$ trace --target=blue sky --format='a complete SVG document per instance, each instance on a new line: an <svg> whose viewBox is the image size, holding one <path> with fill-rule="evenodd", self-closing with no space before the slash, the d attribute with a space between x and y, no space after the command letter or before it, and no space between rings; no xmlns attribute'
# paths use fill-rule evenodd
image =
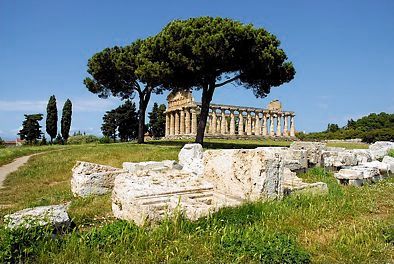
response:
<svg viewBox="0 0 394 264"><path fill-rule="evenodd" d="M180 1L88 1L0 0L0 138L14 139L23 119L23 113L45 113L47 100L53 93L57 98L59 112L66 98L70 98L74 105L72 129L99 135L102 117L105 112L119 105L120 101L115 98L104 100L89 92L83 84L83 79L87 76L86 69L87 60L95 53L113 45L126 45L138 38L143 38L156 34L171 20L208 15L226 17L263 27L278 37L289 58L293 62L297 72L294 80L273 90L267 98L257 100L250 91L230 85L217 89L212 102L217 103L264 107L273 99L281 100L285 109L296 112L296 129L303 131L319 131L325 129L328 123L346 124L346 120L359 117L372 112L394 112L394 1L312 1L224 1L220 0ZM151 97L150 109L153 102L165 103L166 94ZM194 93L195 99L200 102L200 93Z"/></svg>

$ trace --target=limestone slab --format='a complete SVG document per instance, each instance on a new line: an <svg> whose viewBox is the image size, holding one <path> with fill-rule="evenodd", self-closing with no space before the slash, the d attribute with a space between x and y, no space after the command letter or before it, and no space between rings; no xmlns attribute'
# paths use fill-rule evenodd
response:
<svg viewBox="0 0 394 264"><path fill-rule="evenodd" d="M254 200L259 199L270 199L279 198L283 195L282 182L284 163L284 159L283 154L260 148L256 149L237 149L209 150L205 151L203 160L204 164L204 169L203 178L208 181L214 183L219 192L231 194L242 199Z"/></svg>
<svg viewBox="0 0 394 264"><path fill-rule="evenodd" d="M384 141L377 141L369 146L369 149L371 153L374 160L378 159L382 159L384 156L388 155L388 152L392 149L394 149L394 142Z"/></svg>
<svg viewBox="0 0 394 264"><path fill-rule="evenodd" d="M201 175L203 174L203 149L201 145L202 144L185 144L179 153L178 157L179 161L179 163L182 167L183 170Z"/></svg>
<svg viewBox="0 0 394 264"><path fill-rule="evenodd" d="M290 145L290 149L297 150L306 150L307 154L308 163L308 167L319 166L321 165L321 155L324 150L326 150L326 145L325 143L317 142L294 142Z"/></svg>
<svg viewBox="0 0 394 264"><path fill-rule="evenodd" d="M39 207L29 208L19 211L15 213L4 216L4 222L6 223L7 227L12 229L20 227L29 228L32 226L42 226L51 225L57 228L65 228L70 226L71 222L67 212L68 204L64 204L60 205L42 206Z"/></svg>
<svg viewBox="0 0 394 264"><path fill-rule="evenodd" d="M115 177L124 171L118 168L87 162L77 161L76 165L72 168L71 189L74 196L86 197L92 195L102 195L111 192L113 187Z"/></svg>
<svg viewBox="0 0 394 264"><path fill-rule="evenodd" d="M321 157L322 163L325 168L329 168L336 169L346 166L354 166L358 164L358 160L356 155L354 152L347 150L328 150L322 152Z"/></svg>
<svg viewBox="0 0 394 264"><path fill-rule="evenodd" d="M394 158L389 156L385 156L382 161L383 163L387 164L388 168L390 174L394 174Z"/></svg>

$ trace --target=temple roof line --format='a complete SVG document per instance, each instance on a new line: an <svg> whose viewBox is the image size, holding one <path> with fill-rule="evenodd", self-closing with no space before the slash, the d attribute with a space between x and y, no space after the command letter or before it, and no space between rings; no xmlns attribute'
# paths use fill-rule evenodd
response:
<svg viewBox="0 0 394 264"><path fill-rule="evenodd" d="M223 109L223 108L226 110L235 110L235 111L239 110L244 111L259 112L276 113L280 112L283 113L294 114L294 112L292 111L274 110L272 110L264 108L249 107L243 106L230 105L220 104L210 104L210 108ZM195 102L196 105L201 107L201 103L199 102Z"/></svg>

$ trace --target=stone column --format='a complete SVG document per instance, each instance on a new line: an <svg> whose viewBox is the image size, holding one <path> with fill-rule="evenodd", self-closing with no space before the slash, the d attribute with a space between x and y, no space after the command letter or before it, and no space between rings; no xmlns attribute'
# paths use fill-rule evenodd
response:
<svg viewBox="0 0 394 264"><path fill-rule="evenodd" d="M173 112L171 112L169 113L170 117L170 135L175 135L175 119L174 121L175 113Z"/></svg>
<svg viewBox="0 0 394 264"><path fill-rule="evenodd" d="M175 135L179 135L180 129L179 131L180 126L180 122L178 121L180 121L179 112L177 111L175 111Z"/></svg>
<svg viewBox="0 0 394 264"><path fill-rule="evenodd" d="M190 120L190 108L186 108L185 111L185 134L189 134L191 133Z"/></svg>
<svg viewBox="0 0 394 264"><path fill-rule="evenodd" d="M192 119L191 121L192 125L191 123L191 128L192 132L190 132L194 135L197 134L197 116L196 109L191 109L191 119Z"/></svg>
<svg viewBox="0 0 394 264"><path fill-rule="evenodd" d="M290 137L295 137L295 122L294 117L295 115L294 114L290 116L291 120L290 118Z"/></svg>
<svg viewBox="0 0 394 264"><path fill-rule="evenodd" d="M283 134L286 138L287 137L289 136L288 129L288 117L287 113L285 113L283 114L284 118L284 123Z"/></svg>
<svg viewBox="0 0 394 264"><path fill-rule="evenodd" d="M217 124L217 122L216 109L212 109L212 128L211 132L212 134L216 134Z"/></svg>
<svg viewBox="0 0 394 264"><path fill-rule="evenodd" d="M226 133L226 128L227 124L226 120L225 111L224 109L221 109L221 128L220 130L222 135L225 135Z"/></svg>
<svg viewBox="0 0 394 264"><path fill-rule="evenodd" d="M242 111L239 111L239 118L238 133L240 135L244 135L244 126L243 115Z"/></svg>
<svg viewBox="0 0 394 264"><path fill-rule="evenodd" d="M262 120L263 124L263 129L262 134L263 136L267 136L267 116L268 114L263 112L263 122Z"/></svg>
<svg viewBox="0 0 394 264"><path fill-rule="evenodd" d="M270 136L275 136L274 126L275 116L274 114L270 114Z"/></svg>
<svg viewBox="0 0 394 264"><path fill-rule="evenodd" d="M185 134L185 113L183 109L180 112L180 134L183 135Z"/></svg>
<svg viewBox="0 0 394 264"><path fill-rule="evenodd" d="M277 118L277 125L276 136L281 137L282 135L281 120L281 118L282 114L280 113L278 113Z"/></svg>
<svg viewBox="0 0 394 264"><path fill-rule="evenodd" d="M235 119L234 112L232 109L230 112L230 135L235 135Z"/></svg>
<svg viewBox="0 0 394 264"><path fill-rule="evenodd" d="M252 119L251 114L248 110L247 115L247 127L246 131L247 135L252 135Z"/></svg>
<svg viewBox="0 0 394 264"><path fill-rule="evenodd" d="M167 111L165 115L166 115L165 133L165 135L167 138L170 134L170 119L169 114Z"/></svg>
<svg viewBox="0 0 394 264"><path fill-rule="evenodd" d="M261 128L260 119L259 112L255 112L255 127L254 134L257 135L261 135Z"/></svg>
<svg viewBox="0 0 394 264"><path fill-rule="evenodd" d="M217 122L216 129L216 133L219 134L221 133L221 116L217 116Z"/></svg>
<svg viewBox="0 0 394 264"><path fill-rule="evenodd" d="M208 114L208 118L207 122L209 125L208 133L211 134L212 134L212 114L210 113Z"/></svg>

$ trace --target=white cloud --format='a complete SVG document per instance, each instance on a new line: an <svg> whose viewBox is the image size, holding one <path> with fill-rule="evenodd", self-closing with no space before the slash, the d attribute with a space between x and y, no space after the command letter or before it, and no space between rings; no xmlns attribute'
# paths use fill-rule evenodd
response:
<svg viewBox="0 0 394 264"><path fill-rule="evenodd" d="M100 112L109 110L115 107L120 104L119 100L115 98L104 99L96 98L91 98L87 99L80 99L72 100L74 112ZM43 100L22 100L8 101L0 100L0 111L9 112L22 112L31 113L35 112L40 113L45 113L46 109L47 101ZM58 110L60 114L65 101L61 100L57 102Z"/></svg>
<svg viewBox="0 0 394 264"><path fill-rule="evenodd" d="M17 111L32 112L42 112L46 107L46 101L39 101L41 100L33 101L20 100L14 101L5 101L1 100L0 103L0 111L17 112Z"/></svg>
<svg viewBox="0 0 394 264"><path fill-rule="evenodd" d="M93 99L79 99L72 101L73 105L73 111L78 112L99 112L111 110L112 108L117 107L120 103L121 102L117 99L113 98L104 99L97 98ZM64 103L62 101L61 107L62 107Z"/></svg>

